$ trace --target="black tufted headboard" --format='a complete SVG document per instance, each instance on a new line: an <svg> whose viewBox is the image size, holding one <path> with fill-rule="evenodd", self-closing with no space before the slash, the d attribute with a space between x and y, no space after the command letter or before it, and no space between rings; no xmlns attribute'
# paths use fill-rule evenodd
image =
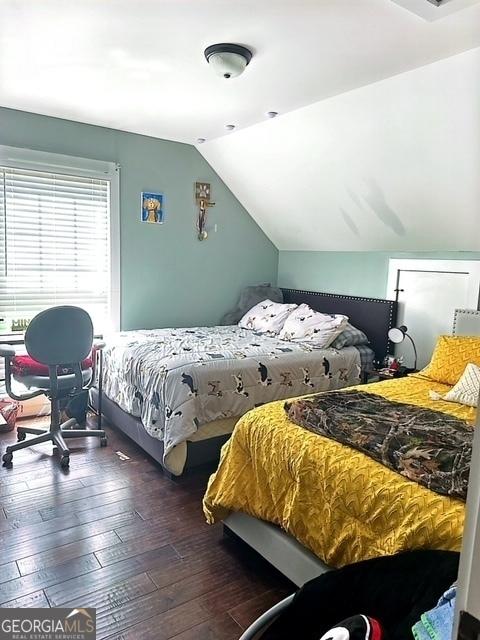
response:
<svg viewBox="0 0 480 640"><path fill-rule="evenodd" d="M371 347L375 353L377 360L382 361L389 351L388 330L395 325L397 312L397 302L388 300L353 296L282 288L285 303L307 304L316 311L332 314L334 313L348 315L350 323L362 330L369 338Z"/></svg>

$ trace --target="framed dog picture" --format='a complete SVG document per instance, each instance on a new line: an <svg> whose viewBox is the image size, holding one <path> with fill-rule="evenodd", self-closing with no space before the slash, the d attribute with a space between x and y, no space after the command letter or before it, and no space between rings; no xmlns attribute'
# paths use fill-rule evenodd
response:
<svg viewBox="0 0 480 640"><path fill-rule="evenodd" d="M157 224L162 224L165 220L165 194L158 192L141 192L141 218L142 222Z"/></svg>

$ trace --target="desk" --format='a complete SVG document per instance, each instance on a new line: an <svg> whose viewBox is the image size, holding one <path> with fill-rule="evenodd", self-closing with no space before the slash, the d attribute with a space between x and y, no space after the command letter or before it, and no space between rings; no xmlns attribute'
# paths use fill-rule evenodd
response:
<svg viewBox="0 0 480 640"><path fill-rule="evenodd" d="M17 332L0 332L0 344L7 344L16 345L24 343L24 332L19 331Z"/></svg>

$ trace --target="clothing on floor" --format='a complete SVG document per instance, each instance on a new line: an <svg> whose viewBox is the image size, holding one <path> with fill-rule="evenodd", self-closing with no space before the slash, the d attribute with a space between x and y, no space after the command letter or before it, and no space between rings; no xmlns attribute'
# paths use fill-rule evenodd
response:
<svg viewBox="0 0 480 640"><path fill-rule="evenodd" d="M415 640L451 640L453 631L453 623L455 607L456 587L449 588L446 593L442 595L435 608L422 614L420 620L414 625L412 630Z"/></svg>
<svg viewBox="0 0 480 640"><path fill-rule="evenodd" d="M389 640L405 640L412 637L412 628L422 614L435 606L441 594L447 590L457 578L459 553L447 551L419 550L364 561L331 571L308 582L298 591L290 606L285 610L262 636L262 640L317 640L340 621L360 613L378 620Z"/></svg>

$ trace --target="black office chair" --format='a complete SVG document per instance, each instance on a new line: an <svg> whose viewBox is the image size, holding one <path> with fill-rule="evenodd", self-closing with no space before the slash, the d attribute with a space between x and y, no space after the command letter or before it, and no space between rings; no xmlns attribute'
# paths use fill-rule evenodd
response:
<svg viewBox="0 0 480 640"><path fill-rule="evenodd" d="M9 345L0 346L0 356L5 359L6 390L9 396L16 400L27 400L43 394L49 398L51 405L51 418L49 430L27 427L17 427L18 443L7 447L2 459L5 467L11 466L14 451L49 441L56 445L61 455L61 466L66 469L69 465L69 450L64 439L80 437L99 437L101 446L107 446L107 438L104 430L74 429L78 424L76 419L72 418L60 424L60 401L81 392L87 388L93 377L92 367L82 371L82 363L90 353L93 345L93 325L89 314L83 309L72 306L60 306L51 308L40 313L32 319L25 333L25 345L28 355L39 363L48 366L49 375L29 375L18 377L12 373L12 364L16 355L14 349ZM12 380L20 382L33 391L19 395L12 391ZM37 436L25 441L26 434L32 434ZM59 373L58 368L69 371L65 374Z"/></svg>

